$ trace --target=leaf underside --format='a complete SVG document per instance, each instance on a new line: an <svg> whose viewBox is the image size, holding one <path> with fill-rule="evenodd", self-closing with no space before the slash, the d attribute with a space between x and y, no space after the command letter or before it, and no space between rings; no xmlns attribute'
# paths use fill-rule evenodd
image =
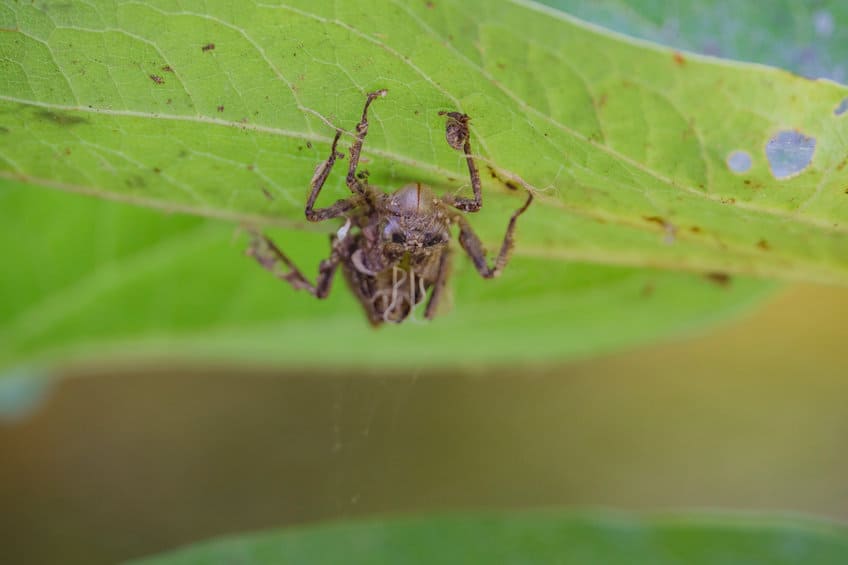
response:
<svg viewBox="0 0 848 565"><path fill-rule="evenodd" d="M445 190L468 190L461 157L445 144L439 110L460 110L472 116L474 151L500 178L536 191L540 199L523 221L517 253L524 256L846 283L848 279L848 197L845 193L848 119L834 113L848 89L833 83L807 80L779 70L701 58L627 40L525 1L355 2L183 2L159 1L47 2L0 6L0 74L0 113L3 121L1 177L175 210L274 225L302 226L303 198L314 168L325 156L334 127L351 131L367 91L387 87L390 95L376 104L365 152L372 182L388 189L415 179ZM793 178L775 180L765 155L766 142L781 130L796 130L817 141L811 164ZM475 223L487 241L495 241L509 212L521 199L487 174L486 211ZM733 151L747 151L753 162L747 174L732 173L725 162ZM346 194L338 173L323 198L327 203Z"/></svg>
<svg viewBox="0 0 848 565"><path fill-rule="evenodd" d="M845 115L836 112L848 89L769 68L703 58L633 41L527 2L381 2L150 2L128 1L6 3L0 10L0 200L4 217L0 230L8 270L0 280L0 365L121 355L186 357L326 366L486 365L519 359L545 361L580 357L691 331L746 308L773 287L747 276L845 283L848 275ZM484 209L470 219L490 249L499 245L508 216L524 199L509 186L533 190L538 198L519 224L515 257L500 280L481 281L462 257L455 261L453 308L431 324L366 331L360 308L341 287L321 304L273 279L242 256L245 243L233 223L264 227L308 274L327 253L326 235L339 226L303 222L303 204L314 169L326 156L335 127L345 130L343 145L349 144L366 92L387 87L389 96L374 103L362 167L386 191L419 180L441 191L470 192L464 160L446 144L440 110L460 110L472 116L472 144L484 177ZM811 164L792 178L776 181L765 154L766 141L781 130L797 130L817 141ZM330 176L319 206L348 195L340 169ZM753 164L745 175L729 171L727 157L736 151L747 151ZM105 199L226 221L174 216L108 203ZM101 197L99 201L43 190L39 186Z"/></svg>

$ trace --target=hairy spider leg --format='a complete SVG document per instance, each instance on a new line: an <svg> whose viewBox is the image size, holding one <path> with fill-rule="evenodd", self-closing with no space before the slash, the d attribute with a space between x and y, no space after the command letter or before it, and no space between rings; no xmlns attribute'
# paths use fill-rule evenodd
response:
<svg viewBox="0 0 848 565"><path fill-rule="evenodd" d="M357 124L355 140L350 149L350 160L346 183L355 196L353 198L340 200L328 207L320 209L314 209L315 203L334 165L337 158L343 158L343 154L338 152L336 148L342 132L337 130L333 140L329 157L317 167L310 184L311 188L305 210L305 216L309 221L317 222L338 217L362 203L357 197L365 196L366 188L356 179L356 173L364 139L368 131L367 112L370 105L376 98L384 96L388 92L384 89L368 94L364 107L361 121Z"/></svg>
<svg viewBox="0 0 848 565"><path fill-rule="evenodd" d="M320 263L316 283L314 285L308 280L291 260L281 251L271 239L257 232L251 232L252 239L251 244L246 253L256 259L259 264L278 278L288 282L297 290L305 290L317 298L321 299L326 298L329 293L334 275L342 259L340 240L335 236L331 236L332 246L331 256ZM281 274L276 267L281 262L289 271Z"/></svg>
<svg viewBox="0 0 848 565"><path fill-rule="evenodd" d="M436 278L434 282L430 298L426 306L424 315L427 320L431 319L435 316L442 296L445 290L450 268L450 260L451 252L449 248L445 248L442 252L440 259Z"/></svg>
<svg viewBox="0 0 848 565"><path fill-rule="evenodd" d="M387 90L382 89L377 91L369 93L364 106L361 120L356 127L356 138L350 149L350 157L348 171L346 178L346 183L350 190L356 194L361 195L365 194L365 188L356 177L356 171L365 137L368 131L367 113L370 105L375 99L386 95Z"/></svg>
<svg viewBox="0 0 848 565"><path fill-rule="evenodd" d="M481 182L478 169L472 155L468 125L470 119L467 115L457 112L439 112L439 115L447 115L447 139L449 144L456 149L460 149L458 144L462 143L462 149L465 155L471 181L474 198L459 197L451 194L447 194L442 198L445 203L459 210L467 212L478 212L482 206L482 195Z"/></svg>
<svg viewBox="0 0 848 565"><path fill-rule="evenodd" d="M514 244L513 234L518 217L525 212L533 200L533 194L528 192L528 197L523 206L512 214L498 255L492 267L488 265L486 258L486 252L480 240L473 230L465 217L458 215L453 220L459 224L460 231L459 240L461 245L471 259L480 275L485 278L495 278L501 273L509 258L509 254Z"/></svg>
<svg viewBox="0 0 848 565"><path fill-rule="evenodd" d="M318 165L310 183L311 189L305 209L305 216L309 221L316 222L338 217L357 206L358 202L354 198L341 200L326 208L314 209L314 205L326 180L330 173L337 158L344 157L342 153L337 152L336 147L341 134L341 130L337 130L332 143L330 154L327 160Z"/></svg>

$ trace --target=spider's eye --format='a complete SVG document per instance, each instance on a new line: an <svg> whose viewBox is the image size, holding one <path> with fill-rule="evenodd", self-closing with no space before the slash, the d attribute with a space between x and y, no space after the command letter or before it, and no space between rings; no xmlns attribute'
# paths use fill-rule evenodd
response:
<svg viewBox="0 0 848 565"><path fill-rule="evenodd" d="M392 237L392 242L398 244L402 244L406 242L406 236L401 232L394 232L391 237Z"/></svg>
<svg viewBox="0 0 848 565"><path fill-rule="evenodd" d="M424 241L424 245L428 247L436 245L442 242L442 237L438 234L429 234Z"/></svg>

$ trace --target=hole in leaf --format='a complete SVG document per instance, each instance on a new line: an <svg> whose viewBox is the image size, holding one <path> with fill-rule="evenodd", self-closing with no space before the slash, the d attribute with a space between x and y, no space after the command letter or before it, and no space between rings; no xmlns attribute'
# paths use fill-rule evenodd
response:
<svg viewBox="0 0 848 565"><path fill-rule="evenodd" d="M749 171L752 165L752 157L747 151L737 150L729 154L727 158L727 164L731 171L738 173L743 173Z"/></svg>
<svg viewBox="0 0 848 565"><path fill-rule="evenodd" d="M844 98L840 104L835 108L834 113L835 116L840 116L848 112L848 97Z"/></svg>
<svg viewBox="0 0 848 565"><path fill-rule="evenodd" d="M816 142L815 138L806 136L798 131L785 130L778 133L770 139L766 145L766 153L772 174L779 180L788 178L801 172L810 164L815 150Z"/></svg>

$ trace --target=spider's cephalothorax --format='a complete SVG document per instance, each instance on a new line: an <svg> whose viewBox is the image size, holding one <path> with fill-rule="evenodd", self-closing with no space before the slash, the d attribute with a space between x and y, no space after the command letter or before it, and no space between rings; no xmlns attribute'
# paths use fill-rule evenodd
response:
<svg viewBox="0 0 848 565"><path fill-rule="evenodd" d="M459 243L472 260L479 273L486 278L496 277L505 266L512 246L516 220L532 202L532 194L528 194L526 203L512 215L499 253L493 266L488 265L482 244L462 213L480 210L482 197L479 174L471 153L468 126L469 116L456 112L439 113L447 116L446 140L455 149L464 151L474 194L472 198L457 197L450 194L438 198L426 185L414 182L388 194L368 184L365 175L357 176L358 162L368 128L367 113L371 102L387 93L382 90L368 94L350 154L346 183L353 195L326 208L316 209L314 204L337 158L344 156L336 151L341 131L336 132L328 159L318 166L311 182L311 189L304 212L309 221L319 221L345 216L347 222L331 239L331 255L321 263L316 284L312 284L270 239L257 233L248 252L263 266L298 289L305 289L318 298L327 297L336 269L341 266L348 284L364 308L371 324L376 326L386 322L400 323L408 318L416 307L426 301L424 316L429 319L433 317L444 291L449 271L451 226L459 226Z"/></svg>

